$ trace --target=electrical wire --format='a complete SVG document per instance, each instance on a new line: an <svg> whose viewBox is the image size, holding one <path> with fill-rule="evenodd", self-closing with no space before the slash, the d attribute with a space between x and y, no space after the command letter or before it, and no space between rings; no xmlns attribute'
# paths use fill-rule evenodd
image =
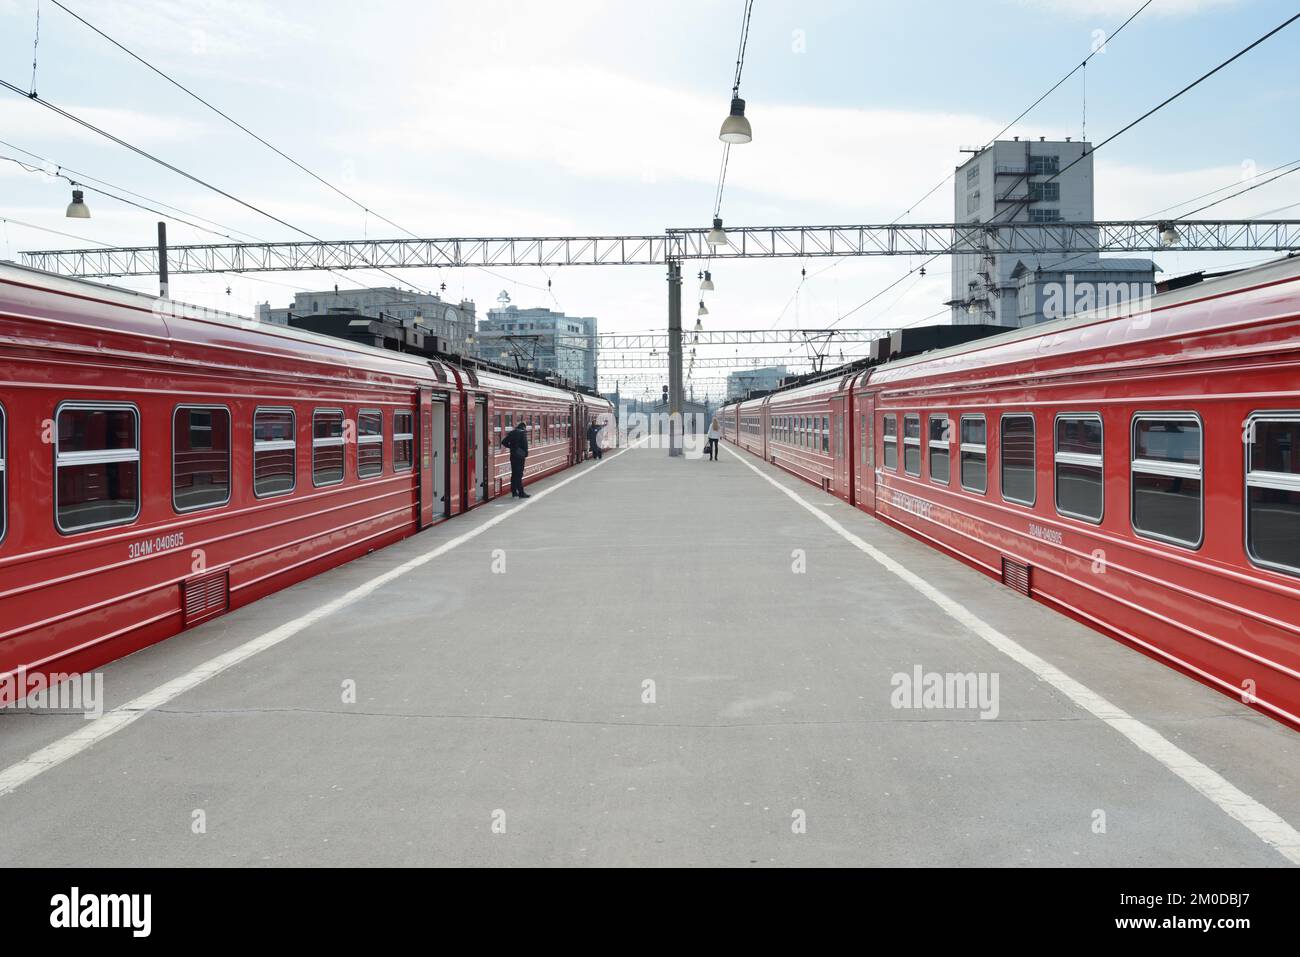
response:
<svg viewBox="0 0 1300 957"><path fill-rule="evenodd" d="M985 150L1063 85L1076 73L1086 69L1087 63L1117 37L1143 12L1150 6L1153 0L1146 0L1133 13L1108 35L1078 64L1061 77L1016 116L992 136L977 152ZM898 223L936 192L952 180L955 175L955 170L948 174L891 221L890 225ZM838 258L835 262L814 274L813 279L841 265L846 260ZM1085 91L1084 122L1086 130L1086 95ZM887 292L896 284L892 284L880 292ZM874 300L868 300L864 306ZM921 268L928 264L929 260Z"/></svg>
<svg viewBox="0 0 1300 957"><path fill-rule="evenodd" d="M1300 13L1297 13L1229 57L1112 134L1044 180L1043 185L1056 180L1068 170L1133 128L1222 70L1300 18ZM856 312L905 279L913 270L909 272L864 302L836 319L832 326ZM922 264L922 268L942 256L951 255L956 243L943 252L935 254ZM984 227L996 224L996 216L989 223L977 224ZM1014 212L1013 207L1006 212Z"/></svg>
<svg viewBox="0 0 1300 957"><path fill-rule="evenodd" d="M366 217L372 216L412 238L418 240L424 238L374 210L358 199L324 178L206 99L69 8L59 0L50 0L59 8L105 40L178 89L276 154L362 211ZM510 279L483 267L474 266L479 270L496 278L540 291L550 291L531 284ZM449 265L454 265L446 253L439 250ZM420 290L432 295L432 290Z"/></svg>

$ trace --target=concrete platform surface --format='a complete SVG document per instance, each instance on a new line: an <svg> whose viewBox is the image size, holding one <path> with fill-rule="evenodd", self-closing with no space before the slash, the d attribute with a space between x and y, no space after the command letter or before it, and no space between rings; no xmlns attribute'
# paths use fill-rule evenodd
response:
<svg viewBox="0 0 1300 957"><path fill-rule="evenodd" d="M727 450L716 464L636 448L547 480L524 506L507 498L106 667L107 708L99 722L65 714L0 714L1 863L8 865L810 865L1285 866L1300 860L1293 824L1300 823L1300 736L1124 647L1025 598L777 470ZM975 707L916 707L898 675L974 675L990 696ZM975 624L944 610L927 588L975 616ZM870 552L886 556L925 587L886 569Z"/></svg>

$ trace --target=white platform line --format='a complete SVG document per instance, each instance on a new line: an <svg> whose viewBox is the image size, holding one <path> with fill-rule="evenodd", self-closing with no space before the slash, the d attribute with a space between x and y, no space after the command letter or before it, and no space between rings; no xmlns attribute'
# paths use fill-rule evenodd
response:
<svg viewBox="0 0 1300 957"><path fill-rule="evenodd" d="M894 559L843 527L840 523L727 447L727 451L755 474L764 479L873 560L942 609L946 615L1062 693L1077 706L1108 724L1141 750L1151 756L1292 863L1300 865L1300 832L1285 820L1154 730L1013 640Z"/></svg>
<svg viewBox="0 0 1300 957"><path fill-rule="evenodd" d="M0 771L0 797L8 793L127 727L152 710L160 707L215 676L291 638L330 616L360 601L381 588L470 541L625 452L626 448L612 454L544 489L530 493L530 499L498 514L474 528L358 586L303 616L285 623L199 665L179 676L86 723L82 728L59 739Z"/></svg>

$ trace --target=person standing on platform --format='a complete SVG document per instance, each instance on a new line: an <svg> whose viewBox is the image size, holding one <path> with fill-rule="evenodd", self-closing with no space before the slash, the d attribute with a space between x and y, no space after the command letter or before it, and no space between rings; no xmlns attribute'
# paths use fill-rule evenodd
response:
<svg viewBox="0 0 1300 957"><path fill-rule="evenodd" d="M587 436L589 443L590 451L593 457L599 460L602 457L603 453L599 443L599 435L601 428L599 424L593 421L590 425L587 431Z"/></svg>
<svg viewBox="0 0 1300 957"><path fill-rule="evenodd" d="M527 498L531 496L524 491L523 477L526 459L528 454L528 437L525 422L521 419L512 430L507 433L501 443L503 447L509 450L510 456L512 497Z"/></svg>
<svg viewBox="0 0 1300 957"><path fill-rule="evenodd" d="M719 447L719 443L721 436L721 431L718 419L715 416L712 420L707 433L707 453L710 460L716 461L718 457Z"/></svg>

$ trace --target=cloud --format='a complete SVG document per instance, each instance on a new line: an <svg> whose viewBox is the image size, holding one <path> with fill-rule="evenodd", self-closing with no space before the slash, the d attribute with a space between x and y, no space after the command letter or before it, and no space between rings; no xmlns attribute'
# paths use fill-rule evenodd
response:
<svg viewBox="0 0 1300 957"><path fill-rule="evenodd" d="M488 72L427 78L389 123L378 123L369 146L438 156L449 150L559 171L590 181L711 184L716 181L721 147L716 136L721 113L717 99L603 70L561 66L504 64ZM999 126L988 117L952 112L819 107L802 104L751 102L749 112L758 145L733 148L727 174L728 191L749 191L756 207L766 199L835 206L852 219L852 211L902 212L898 205L919 197L960 162L957 143L980 142ZM350 137L340 136L335 148L349 149ZM950 193L936 209L951 209ZM723 205L735 210L735 199Z"/></svg>
<svg viewBox="0 0 1300 957"><path fill-rule="evenodd" d="M179 116L109 107L86 106L59 102L58 107L120 138L145 148L152 144L163 142L188 141L205 128L203 124ZM76 123L50 110L7 91L0 91L0 130L11 131L5 138L10 139L13 131L22 131L25 147L35 149L29 145L38 138L45 140L91 139L103 143L107 141Z"/></svg>

